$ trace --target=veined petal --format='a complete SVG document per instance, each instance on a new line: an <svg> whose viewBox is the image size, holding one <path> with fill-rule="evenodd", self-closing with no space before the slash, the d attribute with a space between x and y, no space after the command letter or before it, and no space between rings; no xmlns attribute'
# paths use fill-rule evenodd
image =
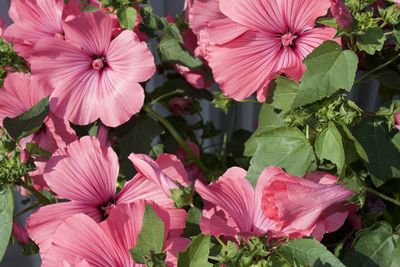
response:
<svg viewBox="0 0 400 267"><path fill-rule="evenodd" d="M214 205L211 205L207 203L203 209L201 218L200 223L200 228L202 233L207 235L220 236L234 237L241 231L237 224L228 213L219 207Z"/></svg>
<svg viewBox="0 0 400 267"><path fill-rule="evenodd" d="M191 28L196 35L209 24L208 23L225 17L219 9L219 0L195 0L192 7L190 10L189 15L189 23Z"/></svg>
<svg viewBox="0 0 400 267"><path fill-rule="evenodd" d="M98 11L99 12L84 12L79 16L67 22L64 22L63 25L64 30L66 39L78 44L81 49L87 53L93 56L104 56L107 49L110 44L111 40L113 26L112 25L112 19L106 14L102 12Z"/></svg>
<svg viewBox="0 0 400 267"><path fill-rule="evenodd" d="M242 100L251 95L255 92L264 90L268 85L274 74L279 70L277 67L279 63L280 50L281 44L280 39L270 34L251 31L248 31L230 42L220 46L214 45L207 47L207 59L211 68L212 68L215 80L217 81L226 95L237 100Z"/></svg>
<svg viewBox="0 0 400 267"><path fill-rule="evenodd" d="M211 44L218 44L218 45L226 43L236 38L247 31L248 28L237 23L228 18L211 21L208 25L207 30L208 42Z"/></svg>
<svg viewBox="0 0 400 267"><path fill-rule="evenodd" d="M240 24L249 28L249 30L254 30L263 31L271 33L280 33L288 29L284 19L284 14L283 1L269 0L237 0L233 1L229 0L220 0L220 9L223 14L232 20Z"/></svg>
<svg viewBox="0 0 400 267"><path fill-rule="evenodd" d="M167 254L166 261L167 267L172 267L177 266L177 261L178 253L185 251L187 247L190 243L190 239L179 237L175 237L177 238L172 238L165 241L164 250Z"/></svg>
<svg viewBox="0 0 400 267"><path fill-rule="evenodd" d="M296 49L295 49L298 55L303 59L317 47L327 40L333 40L333 39L336 34L336 29L327 27L319 27L321 28L316 28L308 30L299 35L298 39L294 42L296 42Z"/></svg>
<svg viewBox="0 0 400 267"><path fill-rule="evenodd" d="M30 216L27 221L27 229L29 236L39 246L41 255L47 252L50 247L57 229L63 222L66 219L76 214L83 213L88 214L94 221L101 222L101 216L100 212L96 207L89 205L85 203L76 202L72 202L58 203L49 205L42 207L36 212L31 215Z"/></svg>
<svg viewBox="0 0 400 267"><path fill-rule="evenodd" d="M55 152L46 165L44 177L49 187L60 197L83 202L96 206L104 204L113 198L116 188L115 186L119 170L119 165L117 156L111 147L101 147L100 142L93 137L86 136Z"/></svg>
<svg viewBox="0 0 400 267"><path fill-rule="evenodd" d="M173 154L161 153L156 160L156 162L162 170L162 172L168 176L168 177L177 182L183 186L188 186L189 184L189 180L184 166L182 162Z"/></svg>
<svg viewBox="0 0 400 267"><path fill-rule="evenodd" d="M245 170L235 167L226 170L228 171L216 182L206 186L200 181L197 181L195 185L196 190L205 201L221 208L231 216L242 232L251 232L252 228L255 205L254 204L254 193L253 189L249 183L245 178L246 174Z"/></svg>

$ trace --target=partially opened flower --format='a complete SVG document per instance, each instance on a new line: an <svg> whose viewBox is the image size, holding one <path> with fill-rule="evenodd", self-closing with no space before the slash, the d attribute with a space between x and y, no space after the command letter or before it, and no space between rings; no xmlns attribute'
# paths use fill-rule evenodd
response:
<svg viewBox="0 0 400 267"><path fill-rule="evenodd" d="M90 217L84 214L77 214L65 220L57 230L55 234L53 243L43 260L43 266L65 266L88 266L97 267L112 266L131 267L144 265L135 263L130 255L130 251L135 245L142 226L146 202L142 200L138 200L129 204L125 204L111 210L110 215L105 221L99 224ZM176 262L168 261L176 259L176 255L181 251L185 249L189 241L183 238L176 238L172 240L167 240L164 249L167 254L167 266L176 266ZM170 223L168 214L164 212L161 208L153 204L152 206L163 221L165 226L165 232L168 233Z"/></svg>
<svg viewBox="0 0 400 267"><path fill-rule="evenodd" d="M335 18L338 25L343 28L348 28L352 25L353 19L349 11L349 10L343 1L344 0L331 0L331 12L334 18Z"/></svg>
<svg viewBox="0 0 400 267"><path fill-rule="evenodd" d="M305 179L287 174L281 168L275 167L269 167L263 171L260 178L265 180L262 199L262 208L266 216L277 223L282 230L289 235L298 236L307 236L312 235L318 239L322 239L324 233L333 232L340 228L350 213L355 210L355 205L346 204L346 200L350 198L353 194L350 190L346 189L341 185L336 184L337 179L332 179L332 177L320 172L307 177Z"/></svg>
<svg viewBox="0 0 400 267"><path fill-rule="evenodd" d="M395 114L394 112L394 118L395 126L399 131L400 129L400 112L396 112Z"/></svg>
<svg viewBox="0 0 400 267"><path fill-rule="evenodd" d="M206 58L214 74L214 78L219 84L226 95L237 100L242 100L256 92L259 101L265 101L269 83L278 75L283 73L294 79L300 79L305 70L302 60L315 48L327 40L333 39L336 32L335 28L315 27L315 19L326 14L330 6L330 0L238 0L234 1L228 0L219 0L220 11L227 17L209 22L200 38L206 39L201 42L206 46Z"/></svg>
<svg viewBox="0 0 400 267"><path fill-rule="evenodd" d="M261 201L263 186L265 182L262 178L258 181L255 191L252 187L249 182L245 179L246 171L238 167L234 167L227 170L218 181L207 186L198 180L195 185L196 192L205 200L205 206L203 210L203 215L200 222L200 226L202 233L217 236L222 236L230 237L256 235L264 235L269 232L275 230L275 223L265 216L261 208Z"/></svg>
<svg viewBox="0 0 400 267"><path fill-rule="evenodd" d="M107 217L112 207L142 199L155 201L158 205L166 207L171 216L171 231L175 236L180 234L185 225L186 213L183 209L173 209L174 203L170 198L169 188L177 187L173 179L180 182L183 178L178 174L183 167L181 163L175 161L174 157L163 154L159 160L159 164L145 156L132 154L130 158L136 158L134 162L139 172L133 179L128 182L120 192L116 194L116 183L119 172L118 157L111 147L101 145L100 141L93 137L86 136L56 151L46 164L44 178L49 187L59 198L66 199L71 201L48 205L41 208L29 217L27 224L27 228L30 238L38 244L42 255L47 251L53 239L54 233L58 226L66 219L75 214L84 213L91 217L95 222L100 222Z"/></svg>
<svg viewBox="0 0 400 267"><path fill-rule="evenodd" d="M9 73L4 82L4 88L0 90L0 126L3 126L3 122L4 118L9 117L13 118L27 111L41 101L45 97L50 95L52 90L49 86L37 82L36 78L28 74L20 73ZM31 142L35 143L41 148L51 153L52 153L60 147L67 145L77 138L73 130L67 121L59 118L50 112L40 129L35 133L21 140L20 144L23 148L27 142ZM38 168L39 169L32 173L32 177L35 183L41 186L46 186L41 176L42 176L43 165L44 159L38 158L37 157L36 162Z"/></svg>
<svg viewBox="0 0 400 267"><path fill-rule="evenodd" d="M6 39L14 44L15 51L21 56L26 58L30 56L33 48L41 38L50 37L63 38L62 19L64 0L12 0L9 11L9 15L14 23L9 26L6 31L5 34Z"/></svg>
<svg viewBox="0 0 400 267"><path fill-rule="evenodd" d="M31 62L32 73L55 88L50 98L50 108L57 115L67 119L76 124L85 125L100 119L107 126L115 127L129 120L131 116L140 111L144 101L144 91L139 83L148 80L155 71L154 59L146 44L140 41L134 32L126 30L121 32L116 38L112 40L113 24L112 19L108 15L101 12L87 12L67 22L62 22L66 41L50 38L42 39L35 47Z"/></svg>

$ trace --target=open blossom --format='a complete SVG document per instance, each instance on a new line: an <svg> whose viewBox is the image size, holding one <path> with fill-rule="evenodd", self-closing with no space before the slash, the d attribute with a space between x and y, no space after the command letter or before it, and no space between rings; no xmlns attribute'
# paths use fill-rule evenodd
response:
<svg viewBox="0 0 400 267"><path fill-rule="evenodd" d="M53 243L48 252L44 257L42 266L46 267L61 266L72 266L77 267L90 266L94 267L117 266L131 267L144 265L135 263L130 255L130 251L136 244L142 225L146 202L142 200L138 200L129 204L125 204L111 210L110 215L106 220L99 224L90 217L84 214L77 214L65 220L56 231ZM167 254L166 262L168 266L176 266L176 258L178 253L184 250L190 241L184 238L173 238L165 242L164 250ZM170 221L169 214L153 203L152 207L164 223L166 235L168 235Z"/></svg>
<svg viewBox="0 0 400 267"><path fill-rule="evenodd" d="M277 167L269 167L260 175L267 181L264 185L262 196L262 208L265 215L270 219L276 222L279 227L285 232L291 235L306 236L312 235L320 241L325 233L333 232L339 229L343 224L350 212L354 212L356 205L348 205L344 202L353 195L352 191L346 189L341 185L336 184L337 180L334 176L321 172L314 173L305 177L305 179L287 174L281 169Z"/></svg>
<svg viewBox="0 0 400 267"><path fill-rule="evenodd" d="M41 38L50 37L62 38L63 34L62 23L62 17L64 2L64 0L12 0L9 12L10 17L14 23L9 26L6 31L5 34L6 39L14 44L14 48L17 53L25 58L30 56L33 48Z"/></svg>
<svg viewBox="0 0 400 267"><path fill-rule="evenodd" d="M343 1L344 0L331 0L331 12L334 18L335 18L338 25L343 28L349 28L351 25L353 21L352 17L349 11L349 10Z"/></svg>
<svg viewBox="0 0 400 267"><path fill-rule="evenodd" d="M324 175L316 174L308 177L314 181L288 175L281 169L277 167L269 167L261 174L254 192L249 182L245 179L246 173L243 169L235 167L230 169L216 182L206 186L200 181L196 182L196 190L206 202L200 224L201 229L204 234L211 234L216 236L223 235L229 237L270 234L274 237L288 236L293 237L312 236L321 239L324 233L336 230L341 226L348 215L355 208L346 206L345 202L352 194L351 190L346 190L342 186L334 184L320 184L316 182L319 178L324 183L330 183L334 180Z"/></svg>
<svg viewBox="0 0 400 267"><path fill-rule="evenodd" d="M112 19L107 15L101 12L86 12L67 22L62 22L66 41L53 38L44 38L36 46L32 55L31 64L32 73L38 77L43 82L47 82L55 88L50 97L50 108L57 115L67 119L76 124L85 125L100 119L106 126L115 127L129 120L131 116L140 111L144 101L144 91L139 83L148 80L155 71L154 59L146 44L140 41L134 32L126 30L121 32L116 38L112 40L113 26Z"/></svg>
<svg viewBox="0 0 400 267"><path fill-rule="evenodd" d="M56 229L64 220L78 213L85 213L95 221L100 222L107 217L112 207L142 199L155 201L158 205L166 207L171 216L171 232L179 234L185 225L186 213L183 209L174 209L169 189L178 187L175 181L182 184L186 179L183 166L175 157L163 153L156 162L144 155L138 155L132 154L130 157L139 172L133 179L128 182L120 192L116 194L116 183L119 171L118 157L111 147L101 145L99 140L93 137L86 136L56 151L45 166L44 178L50 189L60 198L67 199L71 201L53 204L42 207L35 213L30 216L27 223L27 228L30 238L38 244L42 255L47 251L52 241Z"/></svg>
<svg viewBox="0 0 400 267"><path fill-rule="evenodd" d="M4 88L0 90L0 126L3 126L3 121L5 117L15 117L27 111L51 93L52 89L44 84L39 84L35 77L28 74L20 73L9 73L4 82ZM68 121L59 118L50 112L45 119L41 128L33 134L20 140L20 144L23 148L27 142L31 142L35 143L41 148L52 153L60 147L67 145L77 138L73 130L69 125ZM43 180L42 176L43 172L43 168L45 160L37 157L34 162L39 169L31 173L31 177L34 181L34 183L42 187L46 185Z"/></svg>
<svg viewBox="0 0 400 267"><path fill-rule="evenodd" d="M396 127L399 131L400 129L400 112L398 112L394 113L395 128Z"/></svg>
<svg viewBox="0 0 400 267"><path fill-rule="evenodd" d="M259 101L265 101L269 83L278 75L283 73L294 79L300 79L305 70L302 60L315 48L327 40L334 39L336 29L325 27L315 27L315 19L326 14L330 6L330 0L284 0L280 1L272 0L219 0L219 11L226 17L206 23L206 28L199 33L201 39L200 43L205 47L206 59L214 73L214 78L219 84L226 95L237 100L242 100L256 92Z"/></svg>

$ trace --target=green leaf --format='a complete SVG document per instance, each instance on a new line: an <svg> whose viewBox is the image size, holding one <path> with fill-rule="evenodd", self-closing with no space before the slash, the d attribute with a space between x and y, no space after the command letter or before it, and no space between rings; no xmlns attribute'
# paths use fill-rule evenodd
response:
<svg viewBox="0 0 400 267"><path fill-rule="evenodd" d="M365 33L362 35L358 35L357 41L357 45L359 49L366 52L371 55L375 54L375 52L383 50L382 49L386 38L383 31L380 27L376 27L367 29Z"/></svg>
<svg viewBox="0 0 400 267"><path fill-rule="evenodd" d="M12 187L6 186L0 189L0 262L1 262L8 246L12 230L13 220L14 201Z"/></svg>
<svg viewBox="0 0 400 267"><path fill-rule="evenodd" d="M121 27L125 29L133 30L134 27L136 22L136 18L137 12L135 8L131 7L125 7L118 9L117 14Z"/></svg>
<svg viewBox="0 0 400 267"><path fill-rule="evenodd" d="M296 97L299 90L299 85L296 81L289 79L285 77L279 76L275 81L276 84L272 99L273 100L272 105L276 108L281 110L285 113L290 110L293 103Z"/></svg>
<svg viewBox="0 0 400 267"><path fill-rule="evenodd" d="M342 137L340 133L333 122L329 122L328 127L321 132L317 137L315 144L315 151L318 157L321 161L325 159L330 161L336 165L338 170L339 175L341 173L344 167L345 163L345 153L343 145Z"/></svg>
<svg viewBox="0 0 400 267"><path fill-rule="evenodd" d="M269 104L263 104L259 114L258 124L258 128L248 140L245 144L245 148L244 155L247 156L253 156L257 149L258 144L256 139L270 131L285 126L277 113L275 113L273 106Z"/></svg>
<svg viewBox="0 0 400 267"><path fill-rule="evenodd" d="M303 106L325 98L330 96L340 89L346 89L348 92L352 87L354 81L358 63L358 58L356 54L349 50L343 51L338 43L331 41L327 41L318 47L303 60L304 64L308 67L301 81L300 88L297 96L293 102L292 108Z"/></svg>
<svg viewBox="0 0 400 267"><path fill-rule="evenodd" d="M208 262L208 258L210 250L211 244L210 236L199 235L195 238L187 248L185 252L178 253L178 267L209 267L214 266Z"/></svg>
<svg viewBox="0 0 400 267"><path fill-rule="evenodd" d="M161 60L186 66L190 68L198 68L202 66L203 62L198 58L194 56L182 47L181 43L173 37L167 36L161 39L161 41L158 49Z"/></svg>
<svg viewBox="0 0 400 267"><path fill-rule="evenodd" d="M358 140L365 150L368 156L369 162L364 162L365 165L368 171L371 175L371 179L375 186L379 187L389 180L396 178L400 178L400 156L399 149L394 142L391 135L389 134L387 125L385 121L369 119L362 122L356 129L355 134Z"/></svg>
<svg viewBox="0 0 400 267"><path fill-rule="evenodd" d="M296 128L280 128L270 131L261 136L256 138L257 146L256 152L250 162L250 167L246 178L254 185L256 184L259 176L266 167L273 166L278 166L284 168L289 173L298 176L304 176L312 162L315 161L315 157L313 149L308 140L302 132Z"/></svg>
<svg viewBox="0 0 400 267"><path fill-rule="evenodd" d="M200 234L200 221L202 214L201 209L198 208L194 206L192 207L191 207L187 214L185 228L185 233L184 231L185 236L195 236L199 234Z"/></svg>
<svg viewBox="0 0 400 267"><path fill-rule="evenodd" d="M81 11L86 12L95 12L99 10L100 9L96 6L92 6L88 5L83 7L82 6Z"/></svg>
<svg viewBox="0 0 400 267"><path fill-rule="evenodd" d="M49 159L50 158L52 154L49 152L40 148L37 144L33 143L27 143L26 146L26 148L31 156L41 157L47 159Z"/></svg>
<svg viewBox="0 0 400 267"><path fill-rule="evenodd" d="M393 261L400 261L392 256L398 253L398 249L395 248L399 246L398 242L399 238L398 234L393 234L392 228L388 223L381 221L383 222L378 222L371 227L358 232L354 241L351 249L345 256L343 261L347 267L387 267L392 266Z"/></svg>
<svg viewBox="0 0 400 267"><path fill-rule="evenodd" d="M5 117L3 124L7 131L13 138L18 139L28 136L33 133L40 129L42 125L44 120L47 116L49 111L49 97L46 97L43 99L29 110L14 118Z"/></svg>
<svg viewBox="0 0 400 267"><path fill-rule="evenodd" d="M282 257L292 266L296 266L329 267L329 266L336 267L344 267L344 265L330 252L322 244L317 241L313 239L292 239L277 249L276 252L278 254Z"/></svg>
<svg viewBox="0 0 400 267"><path fill-rule="evenodd" d="M351 163L360 158L366 162L369 162L367 153L348 128L344 123L340 123L342 124L339 124L339 130L341 131L343 139L343 142L345 150L346 159L346 163ZM356 154L353 159L351 158L352 154Z"/></svg>
<svg viewBox="0 0 400 267"><path fill-rule="evenodd" d="M148 256L150 256L153 254L161 254L164 243L164 223L150 205L147 204L146 207L143 220L141 232L139 233L138 238L136 244L134 248L130 250L132 256L136 263L145 263Z"/></svg>

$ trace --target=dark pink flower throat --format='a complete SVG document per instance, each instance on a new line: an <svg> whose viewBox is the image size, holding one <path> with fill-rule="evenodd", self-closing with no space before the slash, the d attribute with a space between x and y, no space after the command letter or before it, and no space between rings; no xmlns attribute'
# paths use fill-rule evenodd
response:
<svg viewBox="0 0 400 267"><path fill-rule="evenodd" d="M294 46L294 41L298 36L295 34L289 32L287 33L282 35L281 38L282 43L283 47Z"/></svg>
<svg viewBox="0 0 400 267"><path fill-rule="evenodd" d="M104 57L97 57L93 59L92 65L93 69L98 70L99 70L103 69L106 65L106 61Z"/></svg>

